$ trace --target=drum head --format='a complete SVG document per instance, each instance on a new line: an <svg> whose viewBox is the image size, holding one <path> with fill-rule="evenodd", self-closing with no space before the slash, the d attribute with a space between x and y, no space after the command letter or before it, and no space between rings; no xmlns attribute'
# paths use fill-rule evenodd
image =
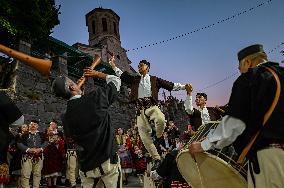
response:
<svg viewBox="0 0 284 188"><path fill-rule="evenodd" d="M183 150L177 157L177 165L180 172L186 181L194 188L247 188L247 183L244 177L236 170L226 162L218 157L208 153L199 153L195 155L196 162L189 153L188 150Z"/></svg>

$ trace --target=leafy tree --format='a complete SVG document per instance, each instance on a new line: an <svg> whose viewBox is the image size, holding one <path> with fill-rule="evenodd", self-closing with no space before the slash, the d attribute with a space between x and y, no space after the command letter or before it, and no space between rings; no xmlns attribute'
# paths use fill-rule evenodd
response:
<svg viewBox="0 0 284 188"><path fill-rule="evenodd" d="M44 44L46 40L51 33L53 28L60 23L58 18L60 6L55 6L55 0L0 0L0 43L11 46L16 44L19 39L22 39L31 42L35 44Z"/></svg>

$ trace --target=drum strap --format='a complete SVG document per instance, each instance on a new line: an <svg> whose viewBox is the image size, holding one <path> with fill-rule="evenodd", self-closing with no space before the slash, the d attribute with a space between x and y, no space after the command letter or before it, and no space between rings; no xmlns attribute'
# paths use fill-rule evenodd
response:
<svg viewBox="0 0 284 188"><path fill-rule="evenodd" d="M259 161L258 163L257 155L255 154L251 157L250 158L248 164L248 171L249 169L251 179L253 183L254 187L255 188L255 178L254 174L259 174L260 172Z"/></svg>
<svg viewBox="0 0 284 188"><path fill-rule="evenodd" d="M280 95L281 90L281 86L279 78L275 71L271 68L269 67L265 67L274 77L276 81L277 87L274 99L270 107L266 113L265 113L262 125L265 126L266 123L270 117L275 108L276 104L277 105ZM262 129L260 129L251 139L249 143L246 146L241 153L237 162L237 163L242 164L247 154L250 150L255 141L260 133Z"/></svg>

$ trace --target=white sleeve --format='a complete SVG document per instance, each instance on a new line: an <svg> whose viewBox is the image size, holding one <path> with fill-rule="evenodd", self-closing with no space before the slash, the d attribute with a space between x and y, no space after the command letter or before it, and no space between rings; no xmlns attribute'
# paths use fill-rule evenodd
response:
<svg viewBox="0 0 284 188"><path fill-rule="evenodd" d="M185 110L188 114L192 115L190 114L193 114L194 110L193 109L192 100L192 96L187 95L186 99L184 103Z"/></svg>
<svg viewBox="0 0 284 188"><path fill-rule="evenodd" d="M114 75L108 75L107 74L106 79L107 84L111 82L113 82L117 89L118 92L120 89L121 83L121 79L118 77Z"/></svg>
<svg viewBox="0 0 284 188"><path fill-rule="evenodd" d="M117 67L115 67L114 70L117 76L120 77L122 75L123 71Z"/></svg>
<svg viewBox="0 0 284 188"><path fill-rule="evenodd" d="M246 126L244 122L241 120L228 115L227 115L223 117L221 122L220 123L214 131L210 131L206 139L201 142L201 147L202 147L205 152L213 147L219 149L221 149L233 143L240 134L244 131Z"/></svg>
<svg viewBox="0 0 284 188"><path fill-rule="evenodd" d="M21 125L25 124L24 123L24 116L22 115L21 117L11 124L11 127L15 127Z"/></svg>
<svg viewBox="0 0 284 188"><path fill-rule="evenodd" d="M161 175L160 177L156 170L152 171L150 173L150 178L155 181L161 179Z"/></svg>
<svg viewBox="0 0 284 188"><path fill-rule="evenodd" d="M185 85L178 83L174 83L173 90L173 91L184 90L185 90Z"/></svg>

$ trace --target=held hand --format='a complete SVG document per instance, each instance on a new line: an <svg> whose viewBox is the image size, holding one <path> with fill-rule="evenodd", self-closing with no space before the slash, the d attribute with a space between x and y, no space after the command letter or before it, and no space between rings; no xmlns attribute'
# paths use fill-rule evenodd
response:
<svg viewBox="0 0 284 188"><path fill-rule="evenodd" d="M204 152L204 151L201 146L201 142L194 142L190 144L189 147L189 153L192 155L196 154L194 153L199 153Z"/></svg>
<svg viewBox="0 0 284 188"><path fill-rule="evenodd" d="M217 105L214 107L222 113L225 113L225 110L222 109Z"/></svg>
<svg viewBox="0 0 284 188"><path fill-rule="evenodd" d="M98 71L93 70L89 68L85 68L84 71L84 76L89 77L98 77L96 76L98 72Z"/></svg>
<svg viewBox="0 0 284 188"><path fill-rule="evenodd" d="M185 87L186 90L188 95L191 95L193 90L193 88L191 84L186 84Z"/></svg>

